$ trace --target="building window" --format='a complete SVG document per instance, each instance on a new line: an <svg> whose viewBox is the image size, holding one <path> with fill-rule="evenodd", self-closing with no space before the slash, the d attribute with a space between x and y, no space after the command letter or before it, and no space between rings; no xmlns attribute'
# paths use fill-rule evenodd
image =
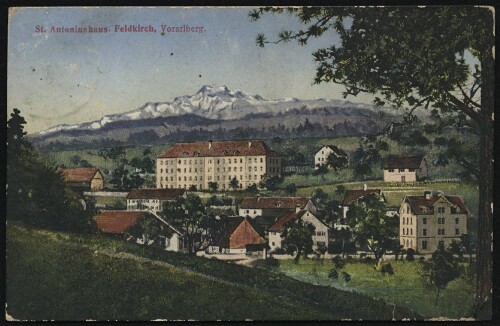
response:
<svg viewBox="0 0 500 326"><path fill-rule="evenodd" d="M423 229L422 232L423 230L423 236L427 236L427 229Z"/></svg>
<svg viewBox="0 0 500 326"><path fill-rule="evenodd" d="M445 211L445 207L438 207L438 213L444 213Z"/></svg>
<svg viewBox="0 0 500 326"><path fill-rule="evenodd" d="M411 227L410 231L410 235L413 235L413 229Z"/></svg>
<svg viewBox="0 0 500 326"><path fill-rule="evenodd" d="M459 224L459 218L455 218L455 224Z"/></svg>
<svg viewBox="0 0 500 326"><path fill-rule="evenodd" d="M427 218L423 218L423 224L427 224Z"/></svg>
<svg viewBox="0 0 500 326"><path fill-rule="evenodd" d="M459 229L455 229L455 235L459 235L460 233Z"/></svg>
<svg viewBox="0 0 500 326"><path fill-rule="evenodd" d="M427 242L428 241L424 240L422 242L422 248L423 250L427 249Z"/></svg>
<svg viewBox="0 0 500 326"><path fill-rule="evenodd" d="M441 235L441 229L438 229L438 235Z"/></svg>

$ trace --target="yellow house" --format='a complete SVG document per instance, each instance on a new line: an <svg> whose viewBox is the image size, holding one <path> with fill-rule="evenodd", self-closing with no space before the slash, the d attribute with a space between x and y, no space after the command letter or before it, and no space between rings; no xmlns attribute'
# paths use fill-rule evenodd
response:
<svg viewBox="0 0 500 326"><path fill-rule="evenodd" d="M104 179L102 174L98 168L65 168L63 169L59 169L63 176L65 181L69 186L83 189L84 190L98 191L104 189Z"/></svg>
<svg viewBox="0 0 500 326"><path fill-rule="evenodd" d="M406 249L411 248L420 253L430 253L436 251L440 242L446 247L454 241L460 241L460 237L467 232L467 224L468 210L461 196L453 195L444 195L438 192L425 191L423 196L405 196L404 200L399 209L400 221L400 244Z"/></svg>

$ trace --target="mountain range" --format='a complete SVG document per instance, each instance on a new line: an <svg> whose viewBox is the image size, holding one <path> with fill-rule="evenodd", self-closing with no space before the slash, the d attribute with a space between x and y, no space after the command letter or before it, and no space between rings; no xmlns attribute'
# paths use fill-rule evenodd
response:
<svg viewBox="0 0 500 326"><path fill-rule="evenodd" d="M92 142L98 139L108 139L121 142L127 142L131 135L149 134L156 133L159 139L177 133L205 130L210 133L219 130L229 130L245 128L270 128L279 124L292 131L305 123L305 117L311 125L317 124L331 129L338 124L349 125L354 133L369 133L372 129L394 118L389 109L381 108L374 109L371 105L331 99L302 100L295 98L289 98L270 100L238 90L231 90L224 86L216 87L204 85L193 95L186 95L174 98L171 102L149 102L137 109L120 114L107 115L98 120L70 125L65 124L59 125L28 136L37 145L47 145L51 143ZM248 135L252 138L259 135ZM385 112L381 117L380 111Z"/></svg>

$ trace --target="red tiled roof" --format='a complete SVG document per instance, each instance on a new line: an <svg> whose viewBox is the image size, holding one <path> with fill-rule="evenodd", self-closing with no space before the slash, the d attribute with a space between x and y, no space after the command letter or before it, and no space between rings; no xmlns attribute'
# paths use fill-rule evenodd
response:
<svg viewBox="0 0 500 326"><path fill-rule="evenodd" d="M267 155L276 156L276 152L272 151L262 140L246 140L244 141L221 141L207 142L185 143L178 143L171 146L162 154L157 157L159 158L197 157L237 156L244 156Z"/></svg>
<svg viewBox="0 0 500 326"><path fill-rule="evenodd" d="M329 148L338 156L347 156L347 155L343 150L338 147L334 145L327 145L325 146Z"/></svg>
<svg viewBox="0 0 500 326"><path fill-rule="evenodd" d="M126 199L148 199L169 200L175 200L183 196L187 192L183 189L170 189L164 188L166 189L132 189L127 195Z"/></svg>
<svg viewBox="0 0 500 326"><path fill-rule="evenodd" d="M380 196L381 192L381 189L369 189L365 190L346 190L343 201L342 202L342 206L346 206L350 205L353 201L357 200L369 195L375 195Z"/></svg>
<svg viewBox="0 0 500 326"><path fill-rule="evenodd" d="M391 156L386 158L383 168L386 169L394 169L392 168L401 169L418 169L423 159L423 156Z"/></svg>
<svg viewBox="0 0 500 326"><path fill-rule="evenodd" d="M95 218L97 225L98 229L102 232L107 233L115 233L120 234L125 233L128 227L133 226L139 218L147 216L149 213L145 211L130 211L116 210L114 211L101 211Z"/></svg>
<svg viewBox="0 0 500 326"><path fill-rule="evenodd" d="M238 208L243 209L295 209L298 204L302 210L309 201L309 198L305 197L245 197Z"/></svg>
<svg viewBox="0 0 500 326"><path fill-rule="evenodd" d="M306 211L302 210L298 212L288 212L283 215L277 220L275 224L270 227L269 230L271 232L282 232L283 229L286 223L290 221L294 221L299 219L304 215Z"/></svg>
<svg viewBox="0 0 500 326"><path fill-rule="evenodd" d="M90 167L92 168L66 168L57 170L62 173L64 177L66 182L90 182L94 177L99 170L99 169Z"/></svg>
<svg viewBox="0 0 500 326"><path fill-rule="evenodd" d="M447 200L454 206L460 208L460 214L468 214L468 210L463 200L462 196L453 195L437 196L433 195L427 200L424 195L418 196L406 196L405 200L410 206L413 213L417 215L434 215L434 204L440 197L444 197ZM425 211L422 211L424 207Z"/></svg>
<svg viewBox="0 0 500 326"><path fill-rule="evenodd" d="M222 232L218 242L218 246L223 247L229 247L230 237L231 235L236 229L244 220L244 218L239 216L230 216L226 221Z"/></svg>

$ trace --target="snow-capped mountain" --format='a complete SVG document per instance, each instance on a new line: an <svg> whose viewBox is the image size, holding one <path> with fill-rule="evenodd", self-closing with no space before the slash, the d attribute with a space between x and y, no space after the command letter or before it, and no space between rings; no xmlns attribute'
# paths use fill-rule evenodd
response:
<svg viewBox="0 0 500 326"><path fill-rule="evenodd" d="M284 113L290 110L303 108L310 109L327 107L371 109L371 105L359 104L346 101L322 99L312 100L301 100L294 98L267 100L258 95L248 93L238 90L230 90L225 86L216 87L205 85L195 94L176 97L170 102L148 103L135 110L121 114L109 115L95 121L72 125L62 124L40 132L36 136L47 136L54 133L68 131L87 131L98 130L111 123L150 119L161 117L169 117L185 115L194 115L213 120L229 120L240 119L250 114L267 113Z"/></svg>

